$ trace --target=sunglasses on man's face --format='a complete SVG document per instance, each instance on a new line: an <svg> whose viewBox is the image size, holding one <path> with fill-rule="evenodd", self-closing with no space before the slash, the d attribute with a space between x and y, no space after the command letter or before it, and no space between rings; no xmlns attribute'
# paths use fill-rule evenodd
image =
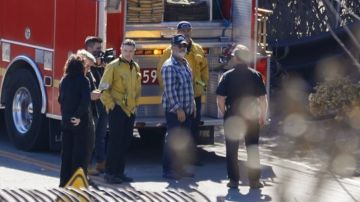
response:
<svg viewBox="0 0 360 202"><path fill-rule="evenodd" d="M187 48L187 44L180 44L176 46L181 49L182 48Z"/></svg>

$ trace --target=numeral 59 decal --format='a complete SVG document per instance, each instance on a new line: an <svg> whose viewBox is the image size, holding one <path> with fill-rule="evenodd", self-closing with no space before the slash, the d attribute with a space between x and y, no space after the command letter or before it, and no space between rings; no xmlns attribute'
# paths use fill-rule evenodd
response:
<svg viewBox="0 0 360 202"><path fill-rule="evenodd" d="M141 68L142 82L143 85L153 85L158 84L156 69L157 68Z"/></svg>

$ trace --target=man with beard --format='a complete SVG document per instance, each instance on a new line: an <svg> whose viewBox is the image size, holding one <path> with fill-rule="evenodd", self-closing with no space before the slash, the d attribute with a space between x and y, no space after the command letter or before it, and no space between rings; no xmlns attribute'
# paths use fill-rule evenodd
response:
<svg viewBox="0 0 360 202"><path fill-rule="evenodd" d="M185 37L187 44L185 58L188 62L193 74L193 85L196 108L197 109L196 114L192 119L192 124L191 128L193 140L198 144L199 132L199 127L201 124L201 107L202 109L201 97L206 94L206 90L209 78L208 62L202 47L200 44L193 42L195 41L191 38L192 32L192 26L190 22L186 21L182 21L177 24L177 34L181 34ZM171 51L172 49L171 46L164 50L163 54L157 66L157 76L159 83L160 87L163 88L162 84L161 69L165 60L167 60L171 55ZM197 151L195 157L193 164L200 166L203 164L200 159Z"/></svg>
<svg viewBox="0 0 360 202"><path fill-rule="evenodd" d="M192 173L186 171L185 167L193 153L189 149L193 148L191 133L191 118L195 113L195 107L192 77L192 73L189 64L185 58L186 50L188 43L183 35L176 35L172 38L171 45L172 56L165 61L162 67L161 72L164 89L162 97L162 102L165 112L167 131L165 138L163 161L163 177L169 179L179 179L182 177L193 177Z"/></svg>

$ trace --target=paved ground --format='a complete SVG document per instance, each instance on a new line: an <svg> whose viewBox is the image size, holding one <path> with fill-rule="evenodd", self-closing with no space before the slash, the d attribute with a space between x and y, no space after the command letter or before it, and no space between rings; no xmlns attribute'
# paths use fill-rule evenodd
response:
<svg viewBox="0 0 360 202"><path fill-rule="evenodd" d="M209 146L204 146L202 151L202 156L206 164L201 167L193 167L196 174L195 179L185 179L178 181L168 181L161 178L161 150L153 147L148 147L139 142L132 149L129 165L127 169L127 174L135 178L135 183L113 186L106 185L101 176L92 179L103 188L116 188L142 190L159 192L171 189L176 190L182 190L199 199L206 201L328 201L360 201L360 179L355 177L342 179L328 172L320 172L315 168L310 166L305 162L299 162L291 160L285 160L272 155L266 146L271 145L271 138L263 141L263 145L261 149L262 159L262 179L266 184L265 188L258 190L249 190L246 180L246 176L242 174L242 183L238 190L226 189L226 171L224 155L224 146L221 141L222 137L219 134L216 145ZM1 175L0 188L16 188L35 189L54 188L58 186L59 160L59 156L55 153L29 153L16 150L6 142L6 138L2 138L0 142L0 171ZM246 156L244 148L240 148L239 152L241 168L241 173L244 174L244 163Z"/></svg>
<svg viewBox="0 0 360 202"><path fill-rule="evenodd" d="M166 181L161 176L161 144L152 145L136 140L130 152L127 174L135 179L134 183L110 186L104 182L101 176L92 178L103 190L108 188L155 192L167 192L171 190L183 191L200 201L315 201L322 201L326 202L333 201L360 201L360 178L353 175L353 173L345 172L349 168L353 172L354 162L356 167L357 158L350 158L358 154L358 146L353 143L359 140L355 138L342 138L320 139L322 141L309 141L298 136L287 136L281 132L287 123L274 119L272 125L264 130L260 148L262 169L262 180L266 186L260 190L250 190L247 185L245 168L246 154L244 146L239 149L239 158L241 178L241 183L239 190L227 189L226 168L224 155L223 132L221 128L217 129L216 140L216 145L201 146L201 155L206 165L192 168L196 175L195 179L185 179L178 181ZM23 152L15 149L9 142L4 134L3 125L0 125L0 189L10 188L37 189L52 189L58 186L58 180L60 160L58 153L39 152L35 153ZM322 128L321 122L311 123L315 127ZM337 148L336 152L332 154L333 149L328 148ZM335 147L333 142L341 144ZM346 137L353 137L347 133ZM335 158L340 156L345 158Z"/></svg>

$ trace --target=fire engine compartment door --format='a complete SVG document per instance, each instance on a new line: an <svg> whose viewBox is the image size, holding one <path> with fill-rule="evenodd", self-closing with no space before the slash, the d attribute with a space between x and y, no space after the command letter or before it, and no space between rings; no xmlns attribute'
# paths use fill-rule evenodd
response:
<svg viewBox="0 0 360 202"><path fill-rule="evenodd" d="M2 4L0 10L0 18L3 19L2 24L3 29L6 29L1 38L18 42L29 44L34 44L48 48L53 48L54 34L50 34L54 32L54 9L55 7L54 0L37 0L35 4L33 1L25 0L12 0Z"/></svg>

